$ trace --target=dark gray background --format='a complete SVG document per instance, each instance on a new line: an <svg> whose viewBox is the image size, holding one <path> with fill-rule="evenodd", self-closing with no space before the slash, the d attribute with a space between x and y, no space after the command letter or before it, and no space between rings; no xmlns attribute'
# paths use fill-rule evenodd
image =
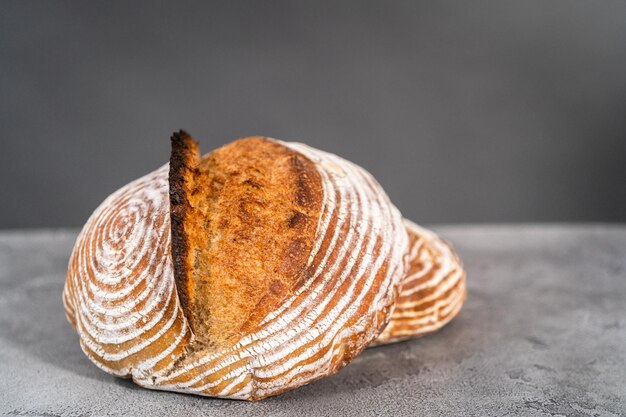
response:
<svg viewBox="0 0 626 417"><path fill-rule="evenodd" d="M245 135L264 135L304 142L360 163L376 176L405 215L421 223L552 221L626 221L626 2L622 1L515 1L427 2L237 2L209 3L1 1L0 10L0 228L79 226L110 192L168 161L170 133L183 127L200 140L203 152Z"/></svg>

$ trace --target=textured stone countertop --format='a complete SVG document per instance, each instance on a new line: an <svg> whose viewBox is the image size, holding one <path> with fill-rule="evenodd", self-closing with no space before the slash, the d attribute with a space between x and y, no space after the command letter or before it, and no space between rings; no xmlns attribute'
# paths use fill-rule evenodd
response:
<svg viewBox="0 0 626 417"><path fill-rule="evenodd" d="M626 416L626 225L483 225L479 226L445 226L433 228L453 243L467 266L469 292L466 306L454 321L438 333L411 341L366 350L340 373L280 396L255 403L207 398L147 390L105 374L89 362L80 349L78 339L64 317L61 297L67 260L78 231L0 231L0 415L79 416L111 415L330 416L448 415L453 416Z"/></svg>

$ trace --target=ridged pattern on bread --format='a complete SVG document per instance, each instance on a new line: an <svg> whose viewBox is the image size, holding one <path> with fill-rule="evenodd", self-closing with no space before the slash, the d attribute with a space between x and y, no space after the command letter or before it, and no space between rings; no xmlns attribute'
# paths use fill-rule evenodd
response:
<svg viewBox="0 0 626 417"><path fill-rule="evenodd" d="M436 234L405 219L404 221L409 237L409 268L401 283L400 291L390 323L378 337L373 345L390 343L416 337L436 331L442 327L458 314L466 298L465 272L462 267L460 259L452 249L450 245L439 238Z"/></svg>
<svg viewBox="0 0 626 417"><path fill-rule="evenodd" d="M231 343L216 350L198 342L178 297L171 254L172 242L169 204L168 165L126 186L109 197L92 215L79 236L70 260L64 296L67 317L79 333L82 349L93 362L111 374L128 378L145 387L220 397L254 400L286 391L337 371L380 335L379 344L423 333L422 327L433 329L456 314L460 303L446 315L430 315L436 322L406 319L421 292L413 291L413 284L403 286L402 280L411 281L426 259L457 259L453 252L444 250L427 231L403 223L400 214L374 179L363 169L336 156L300 144L275 141L314 163L322 184L322 204L314 238L300 284L286 292L281 302L257 318ZM398 297L406 304L393 313L398 291L403 288L408 292ZM415 249L421 235L424 247L435 244L431 250ZM438 280L434 287L449 280Z"/></svg>
<svg viewBox="0 0 626 417"><path fill-rule="evenodd" d="M151 373L171 368L173 361L184 353L191 337L173 282L173 266L170 254L171 240L168 196L167 165L131 183L107 197L91 216L79 235L70 259L63 299L67 317L78 333L83 351L99 367L115 376L140 378Z"/></svg>

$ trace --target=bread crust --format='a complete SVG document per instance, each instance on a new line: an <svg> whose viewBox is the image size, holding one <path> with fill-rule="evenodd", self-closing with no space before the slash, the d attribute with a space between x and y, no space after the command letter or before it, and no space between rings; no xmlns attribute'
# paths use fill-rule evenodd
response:
<svg viewBox="0 0 626 417"><path fill-rule="evenodd" d="M83 351L98 366L115 376L128 377L143 387L219 397L254 400L284 392L336 372L372 343L385 343L437 329L458 312L465 296L464 274L454 252L430 232L404 221L379 185L364 169L331 154L298 144L257 137L241 139L201 157L197 144L184 130L173 135L171 163L131 183L109 196L95 211L79 235L70 260L63 298L67 316L78 333Z"/></svg>
<svg viewBox="0 0 626 417"><path fill-rule="evenodd" d="M172 233L172 251L177 289L183 310L196 337L196 349L213 350L222 349L235 343L287 297L292 294L297 284L304 281L308 259L312 249L319 220L323 194L320 177L312 162L299 153L276 141L261 137L241 139L215 150L201 159L197 144L189 135L182 131L173 135L169 178Z"/></svg>
<svg viewBox="0 0 626 417"><path fill-rule="evenodd" d="M401 283L400 290L390 322L371 345L388 344L428 334L438 330L449 322L458 314L466 299L466 276L460 259L449 243L444 241L431 231L405 219L404 223L409 237L408 270Z"/></svg>

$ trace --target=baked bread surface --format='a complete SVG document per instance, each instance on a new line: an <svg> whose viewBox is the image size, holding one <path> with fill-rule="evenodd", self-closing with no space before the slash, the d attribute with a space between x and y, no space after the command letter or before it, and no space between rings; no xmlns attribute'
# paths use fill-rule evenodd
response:
<svg viewBox="0 0 626 417"><path fill-rule="evenodd" d="M297 284L306 278L306 269L316 233L323 197L321 179L312 162L300 154L277 142L258 137L242 139L214 151L202 159L193 138L181 132L172 137L173 151L170 164L170 205L173 233L172 255L174 259L176 287L189 324L195 335L197 345L218 350L233 344L298 288Z"/></svg>
<svg viewBox="0 0 626 417"><path fill-rule="evenodd" d="M400 284L400 294L396 301L390 321L383 331L370 346L392 343L421 336L436 331L452 320L459 312L466 298L466 286L465 273L460 259L449 243L445 242L433 232L405 219L404 222L409 238L408 269Z"/></svg>
<svg viewBox="0 0 626 417"><path fill-rule="evenodd" d="M172 137L171 163L115 191L92 215L78 237L70 262L63 300L68 318L79 334L82 349L95 364L113 375L130 378L143 387L229 398L254 400L284 392L338 371L367 346L400 340L436 330L457 314L465 297L465 275L454 252L431 232L404 220L376 181L365 170L337 156L299 144L258 137L241 139L201 157L196 142L182 131Z"/></svg>
<svg viewBox="0 0 626 417"><path fill-rule="evenodd" d="M182 132L174 136L171 164L115 192L94 213L80 234L70 262L64 299L69 320L77 327L83 349L93 362L114 375L129 377L144 387L231 398L258 399L286 391L340 370L383 330L390 318L400 280L404 275L408 239L401 217L378 183L363 169L336 156L299 144L260 138L242 139L200 158L196 143ZM164 204L164 194L171 204Z"/></svg>

